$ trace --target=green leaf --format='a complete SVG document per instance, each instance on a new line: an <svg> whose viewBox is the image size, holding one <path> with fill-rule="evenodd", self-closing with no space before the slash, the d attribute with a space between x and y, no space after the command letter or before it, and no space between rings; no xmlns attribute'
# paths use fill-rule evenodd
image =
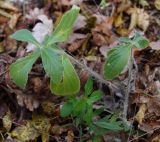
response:
<svg viewBox="0 0 160 142"><path fill-rule="evenodd" d="M75 116L80 115L81 112L82 114L83 110L87 109L86 108L86 104L87 106L86 101L87 100L84 100L83 98L81 99L75 104L73 112Z"/></svg>
<svg viewBox="0 0 160 142"><path fill-rule="evenodd" d="M120 40L118 41L126 43L131 43L132 41L130 38L126 37L122 37L118 39Z"/></svg>
<svg viewBox="0 0 160 142"><path fill-rule="evenodd" d="M61 117L66 117L70 115L73 109L73 107L72 103L68 102L64 104L61 109L60 112Z"/></svg>
<svg viewBox="0 0 160 142"><path fill-rule="evenodd" d="M143 49L147 47L149 44L149 40L142 36L138 33L136 33L132 42L133 46L135 46L137 48Z"/></svg>
<svg viewBox="0 0 160 142"><path fill-rule="evenodd" d="M38 50L34 51L33 53L31 53L27 56L23 58L19 59L14 63L10 66L10 76L16 84L18 86L21 88L25 88L25 87L27 83L28 78L28 74L30 71L33 65L37 59L40 55L40 50Z"/></svg>
<svg viewBox="0 0 160 142"><path fill-rule="evenodd" d="M121 45L117 46L109 51L107 57L104 69L104 75L106 79L110 80L114 78L120 74L123 70L127 64L129 59L131 55L131 49L130 45Z"/></svg>
<svg viewBox="0 0 160 142"><path fill-rule="evenodd" d="M62 63L62 57L56 53L55 53L53 48L42 48L41 51L41 55L42 61L45 71L50 78L52 82L56 83L56 84L61 82L62 81L63 71L64 69Z"/></svg>
<svg viewBox="0 0 160 142"><path fill-rule="evenodd" d="M15 32L15 33L10 36L10 37L19 41L22 41L31 43L39 47L40 47L40 44L38 42L33 36L31 32L25 29L21 29L23 30L19 30Z"/></svg>
<svg viewBox="0 0 160 142"><path fill-rule="evenodd" d="M73 6L72 9L65 13L62 17L60 22L56 28L55 29L53 33L49 38L47 43L49 43L46 45L51 45L51 44L59 42L63 42L67 40L68 40L69 36L72 31L72 29L76 20L77 17L80 10L80 8L76 6Z"/></svg>
<svg viewBox="0 0 160 142"><path fill-rule="evenodd" d="M93 110L92 106L88 106L87 112L85 113L84 118L84 119L88 125L90 125L92 121L93 115Z"/></svg>
<svg viewBox="0 0 160 142"><path fill-rule="evenodd" d="M102 91L96 90L98 91L94 91L88 99L87 102L89 104L91 104L99 100L100 100L103 95Z"/></svg>
<svg viewBox="0 0 160 142"><path fill-rule="evenodd" d="M95 125L102 128L115 131L118 131L123 129L120 125L122 124L119 122L109 122L98 120L100 121L95 122Z"/></svg>
<svg viewBox="0 0 160 142"><path fill-rule="evenodd" d="M61 96L72 95L78 93L80 88L80 81L78 76L75 70L70 61L66 55L63 55L62 59L62 63L64 68L62 82L58 84L56 84L52 81L51 80L51 85L50 85L52 93L56 94L57 95L63 95Z"/></svg>
<svg viewBox="0 0 160 142"><path fill-rule="evenodd" d="M91 77L87 80L87 81L84 88L85 88L85 96L87 96L91 94L93 89L93 81Z"/></svg>

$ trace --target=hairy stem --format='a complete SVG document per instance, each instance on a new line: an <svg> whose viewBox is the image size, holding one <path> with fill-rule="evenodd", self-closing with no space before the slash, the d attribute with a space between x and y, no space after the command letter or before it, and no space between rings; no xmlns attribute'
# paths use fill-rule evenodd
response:
<svg viewBox="0 0 160 142"><path fill-rule="evenodd" d="M131 89L132 74L132 71L134 62L134 58L133 51L131 51L131 56L129 65L128 78L128 84L125 95L124 107L123 112L123 118L127 120L128 105L129 103L129 96Z"/></svg>
<svg viewBox="0 0 160 142"><path fill-rule="evenodd" d="M70 55L67 54L70 59L77 65L87 71L88 71L88 73L102 83L109 87L109 88L115 90L113 91L120 90L117 86L106 80L102 78L99 74L92 70L88 67L80 62L76 59Z"/></svg>

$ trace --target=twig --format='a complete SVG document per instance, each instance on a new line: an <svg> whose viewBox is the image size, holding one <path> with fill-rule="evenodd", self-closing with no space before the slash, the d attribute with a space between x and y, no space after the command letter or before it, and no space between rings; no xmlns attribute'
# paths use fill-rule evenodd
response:
<svg viewBox="0 0 160 142"><path fill-rule="evenodd" d="M92 70L88 67L83 64L73 57L71 55L67 54L68 56L75 64L84 69L87 71L88 71L89 74L94 77L99 81L107 86L111 89L116 90L120 90L117 86L106 80L102 78L99 74Z"/></svg>

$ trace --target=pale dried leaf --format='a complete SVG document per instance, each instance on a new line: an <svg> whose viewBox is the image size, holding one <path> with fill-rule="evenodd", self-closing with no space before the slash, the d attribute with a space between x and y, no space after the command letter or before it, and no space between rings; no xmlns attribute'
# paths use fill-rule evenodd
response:
<svg viewBox="0 0 160 142"><path fill-rule="evenodd" d="M160 41L159 40L155 42L152 42L148 45L154 50L160 50Z"/></svg>
<svg viewBox="0 0 160 142"><path fill-rule="evenodd" d="M18 90L15 90L16 95L18 103L20 106L24 107L24 106L31 111L32 111L37 108L38 108L39 104L39 102L31 95L25 95L22 91Z"/></svg>
<svg viewBox="0 0 160 142"><path fill-rule="evenodd" d="M160 10L160 0L155 0L154 4L157 10Z"/></svg>
<svg viewBox="0 0 160 142"><path fill-rule="evenodd" d="M35 8L29 12L30 13L25 16L27 19L34 20L38 19L38 16L43 15L44 15L44 10L43 9Z"/></svg>
<svg viewBox="0 0 160 142"><path fill-rule="evenodd" d="M46 36L51 34L53 30L53 24L52 20L48 19L46 15L40 15L39 14L38 19L42 21L42 23L37 23L34 27L32 31L33 31L32 33L36 40L40 43L42 43L44 40ZM35 50L36 46L30 43L29 43L26 48L27 48L27 52L29 52Z"/></svg>
<svg viewBox="0 0 160 142"><path fill-rule="evenodd" d="M0 7L4 9L12 10L17 12L18 11L19 11L17 7L15 7L12 3L4 1L0 1Z"/></svg>
<svg viewBox="0 0 160 142"><path fill-rule="evenodd" d="M20 13L18 14L13 14L9 22L9 26L11 29L15 29L14 28L16 25L18 20L21 15Z"/></svg>
<svg viewBox="0 0 160 142"><path fill-rule="evenodd" d="M65 138L66 140L66 142L73 142L74 140L74 135L73 131L68 131L67 137Z"/></svg>
<svg viewBox="0 0 160 142"><path fill-rule="evenodd" d="M160 142L160 135L158 135L154 137L151 141L152 142Z"/></svg>
<svg viewBox="0 0 160 142"><path fill-rule="evenodd" d="M131 8L127 11L129 15L130 13L131 15L131 20L130 24L129 29L130 30L134 29L137 25L139 27L144 31L146 31L149 25L149 17L148 13L143 10L145 9L142 9L134 7L135 8Z"/></svg>
<svg viewBox="0 0 160 142"><path fill-rule="evenodd" d="M39 136L40 136L40 133L33 127L32 126L29 122L25 125L19 126L14 129L11 133L11 135L12 137L17 139L21 141L22 142L26 142L32 140L33 140Z"/></svg>
<svg viewBox="0 0 160 142"><path fill-rule="evenodd" d="M146 112L147 108L145 104L142 104L139 109L139 110L136 115L135 118L138 122L140 124L141 124L143 120L145 115L145 110Z"/></svg>
<svg viewBox="0 0 160 142"><path fill-rule="evenodd" d="M86 17L80 14L79 14L75 22L73 29L74 31L85 27L86 23Z"/></svg>
<svg viewBox="0 0 160 142"><path fill-rule="evenodd" d="M12 122L11 113L12 112L8 111L5 116L4 116L2 120L3 124L3 126L7 131L8 132L9 132L12 126Z"/></svg>

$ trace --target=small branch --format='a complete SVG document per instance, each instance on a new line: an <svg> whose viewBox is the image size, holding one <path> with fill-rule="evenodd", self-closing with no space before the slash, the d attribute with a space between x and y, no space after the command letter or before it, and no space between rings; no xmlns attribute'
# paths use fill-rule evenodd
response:
<svg viewBox="0 0 160 142"><path fill-rule="evenodd" d="M128 105L129 103L129 96L131 88L132 75L132 71L134 62L134 58L133 51L131 51L131 55L129 67L128 84L125 95L124 107L123 112L123 118L127 120Z"/></svg>
<svg viewBox="0 0 160 142"><path fill-rule="evenodd" d="M76 64L80 67L86 70L87 72L88 70L88 73L99 81L107 86L111 89L115 90L119 90L119 88L115 85L108 81L104 79L97 73L92 70L88 67L83 64L76 59L70 55L67 54L70 59Z"/></svg>

